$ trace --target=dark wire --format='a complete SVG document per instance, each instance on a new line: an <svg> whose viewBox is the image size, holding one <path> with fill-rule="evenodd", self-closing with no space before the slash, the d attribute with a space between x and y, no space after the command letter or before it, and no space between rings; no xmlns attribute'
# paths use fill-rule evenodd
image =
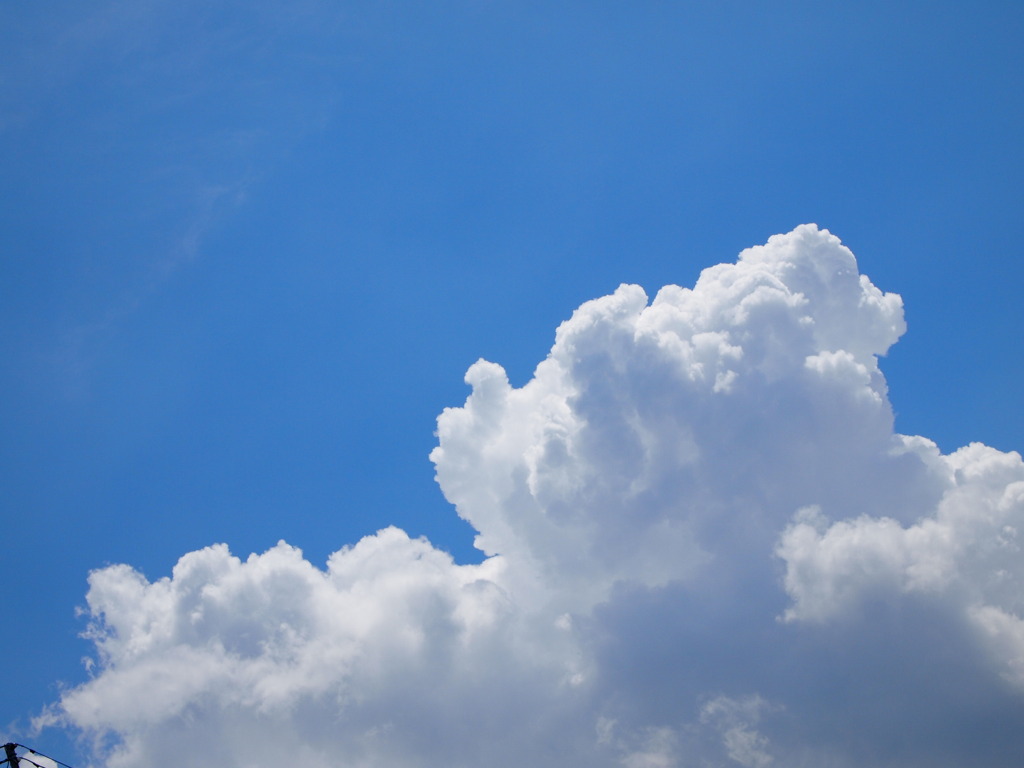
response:
<svg viewBox="0 0 1024 768"><path fill-rule="evenodd" d="M73 767L63 762L35 750L22 744L15 743L15 746L28 750L31 754L45 758L52 761L65 768L73 768ZM24 760L40 768L45 768L37 763L23 756L19 756L19 761Z"/></svg>

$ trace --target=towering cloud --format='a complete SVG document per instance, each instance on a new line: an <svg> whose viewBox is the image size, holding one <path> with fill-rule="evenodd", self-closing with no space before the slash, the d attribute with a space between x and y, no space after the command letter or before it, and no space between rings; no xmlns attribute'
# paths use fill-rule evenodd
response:
<svg viewBox="0 0 1024 768"><path fill-rule="evenodd" d="M98 657L92 681L68 691L42 721L63 722L97 737L98 757L114 768L179 764L179 744L223 766L280 765L282 748L293 763L314 766L787 766L1015 766L1024 748L1024 566L1018 532L1024 524L1024 468L1020 456L975 444L945 456L927 438L896 435L879 360L904 331L901 300L859 274L853 254L830 234L809 224L742 253L736 263L706 269L692 289L666 286L652 300L636 285L582 305L558 330L553 348L525 387L512 388L500 366L480 360L466 374L473 391L463 407L446 409L438 421L439 444L431 455L442 491L478 533L477 544L489 557L481 565L461 566L426 542L389 527L333 554L322 571L284 543L242 562L220 545L183 556L170 578L151 583L125 565L92 573L88 600Z"/></svg>

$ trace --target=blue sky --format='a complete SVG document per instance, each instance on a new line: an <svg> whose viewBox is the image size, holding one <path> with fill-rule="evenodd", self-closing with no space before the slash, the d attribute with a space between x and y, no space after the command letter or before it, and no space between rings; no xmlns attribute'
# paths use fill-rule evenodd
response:
<svg viewBox="0 0 1024 768"><path fill-rule="evenodd" d="M946 453L975 440L1008 452L1024 445L1019 389L1023 366L1021 280L1024 11L1017 3L661 3L402 2L23 3L0 4L0 320L3 330L0 487L6 535L2 579L8 623L0 644L8 664L0 730L73 763L80 755L56 728L26 736L26 722L68 685L85 681L82 606L89 570L126 561L152 579L167 575L181 554L221 541L242 557L285 540L320 566L331 552L391 523L473 563L472 530L441 496L429 460L438 413L465 400L464 372L480 357L503 364L514 387L525 383L574 308L623 284L692 286L702 270L807 221L840 236L876 286L903 296L909 331L882 362L899 432L927 435Z"/></svg>

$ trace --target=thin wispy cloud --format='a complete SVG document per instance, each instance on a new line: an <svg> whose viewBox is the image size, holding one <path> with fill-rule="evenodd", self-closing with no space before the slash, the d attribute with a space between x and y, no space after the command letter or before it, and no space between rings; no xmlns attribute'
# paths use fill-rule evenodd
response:
<svg viewBox="0 0 1024 768"><path fill-rule="evenodd" d="M54 19L50 13L19 18L3 60L6 76L0 84L0 132L11 147L32 142L65 146L70 162L53 168L30 152L32 183L49 182L51 175L85 190L85 200L72 200L71 207L96 210L97 217L63 225L87 242L82 246L98 264L121 264L124 281L64 321L46 357L63 379L67 394L88 391L92 367L112 338L158 294L171 277L202 254L209 236L230 221L249 197L307 135L325 130L338 100L329 75L345 55L321 46L328 32L337 32L345 15L313 1L288 8L275 3L251 4L227 27L212 22L217 11L157 0L134 4L111 0ZM308 47L303 57L267 69L265 61L278 56L299 37ZM102 195L112 215L108 220L92 195Z"/></svg>

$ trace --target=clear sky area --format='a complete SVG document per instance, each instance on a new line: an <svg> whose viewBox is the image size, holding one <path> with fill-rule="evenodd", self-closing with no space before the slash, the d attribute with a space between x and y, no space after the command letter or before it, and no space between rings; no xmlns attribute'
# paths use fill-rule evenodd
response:
<svg viewBox="0 0 1024 768"><path fill-rule="evenodd" d="M439 2L1 1L0 8L0 503L3 524L0 736L82 768L199 765L187 752L224 766L499 766L887 766L1018 766L1024 740L1024 496L1023 444L1024 5L1013 2Z"/></svg>

